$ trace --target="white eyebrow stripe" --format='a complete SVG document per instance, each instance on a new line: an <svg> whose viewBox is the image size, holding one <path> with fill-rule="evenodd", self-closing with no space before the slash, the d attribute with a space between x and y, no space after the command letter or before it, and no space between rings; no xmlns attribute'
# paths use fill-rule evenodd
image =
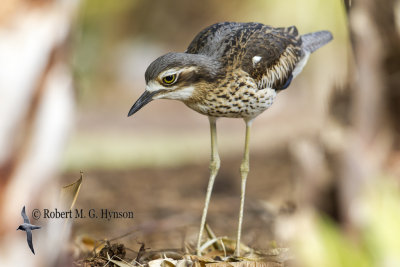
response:
<svg viewBox="0 0 400 267"><path fill-rule="evenodd" d="M163 77L175 74L177 75L181 72L180 69L172 68L174 69L169 69L163 72L159 75L159 77Z"/></svg>
<svg viewBox="0 0 400 267"><path fill-rule="evenodd" d="M162 77L164 77L170 75L176 74L178 77L180 73L188 71L195 71L196 69L195 67L191 66L188 67L178 68L174 68L166 70L167 71L162 72L157 76Z"/></svg>

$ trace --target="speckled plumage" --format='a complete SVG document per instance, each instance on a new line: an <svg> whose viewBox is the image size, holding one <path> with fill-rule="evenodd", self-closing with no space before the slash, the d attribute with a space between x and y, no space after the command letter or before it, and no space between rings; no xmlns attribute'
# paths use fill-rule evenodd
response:
<svg viewBox="0 0 400 267"><path fill-rule="evenodd" d="M145 79L147 84L154 82L158 84L148 88L153 94L151 99L163 98L178 99L194 110L204 115L216 117L227 117L251 119L255 117L271 106L275 99L277 91L287 88L292 80L301 70L308 58L309 54L326 43L332 38L330 33L325 31L300 36L295 26L284 28L275 28L258 23L247 23L225 22L211 25L197 34L184 53L169 53L156 59L146 70ZM159 76L168 69L180 70L178 79L174 86L162 84ZM187 89L180 99L179 90L193 86L190 97ZM159 92L154 93L154 86Z"/></svg>
<svg viewBox="0 0 400 267"><path fill-rule="evenodd" d="M213 87L204 89L205 94L195 102L189 101L184 102L193 109L205 115L219 117L234 117L251 118L256 116L272 105L276 96L276 91L284 88L297 64L307 53L302 47L302 41L295 26L284 28L275 28L258 23L242 23L226 22L212 25L203 30L196 36L187 49L185 53L204 55L218 59L224 71L223 75L216 78ZM261 58L254 65L253 58L257 57Z"/></svg>

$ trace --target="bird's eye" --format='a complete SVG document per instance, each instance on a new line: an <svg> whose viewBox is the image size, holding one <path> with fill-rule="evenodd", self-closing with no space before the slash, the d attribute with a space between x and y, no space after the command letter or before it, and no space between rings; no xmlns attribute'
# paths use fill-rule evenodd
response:
<svg viewBox="0 0 400 267"><path fill-rule="evenodd" d="M176 80L176 74L171 74L173 75L168 75L164 77L163 78L162 80L164 84L170 85L174 83Z"/></svg>

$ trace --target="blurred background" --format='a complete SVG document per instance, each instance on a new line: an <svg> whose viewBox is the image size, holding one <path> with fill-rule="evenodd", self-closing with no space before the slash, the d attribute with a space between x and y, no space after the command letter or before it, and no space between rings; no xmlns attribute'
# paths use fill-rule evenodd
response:
<svg viewBox="0 0 400 267"><path fill-rule="evenodd" d="M394 189L393 197L387 200L392 209L384 214L398 213L392 220L399 222L398 180L399 175L398 108L399 64L398 46L399 1L386 1L382 6L371 0L351 6L351 1L327 0L182 1L87 0L83 1L43 0L38 1L6 0L0 6L0 142L1 214L7 214L0 220L5 226L0 232L0 246L11 263L22 261L5 244L13 243L31 257L21 236L9 231L21 223L20 210L24 204L29 209L48 207L57 196L57 189L78 179L80 170L85 173L75 207L87 210L104 208L121 211L134 211L135 219L100 220L84 219L73 221L69 241L63 241L68 253L79 257L81 238L88 237L94 240L111 239L131 232L120 241L136 252L143 241L150 249L182 248L184 242L192 243L196 240L209 174L210 141L208 120L179 102L162 100L153 101L132 117L126 118L129 108L145 89L144 73L148 65L159 56L171 51L184 51L196 34L205 27L220 21L259 22L278 27L296 26L300 34L326 29L332 32L334 40L311 56L308 64L288 89L281 93L272 107L255 119L250 144L250 172L248 181L243 230L243 243L261 250L301 243L297 263L301 266L348 266L333 263L329 253L317 259L306 249L326 248L326 252L342 248L344 244L355 243L343 254L360 255L357 259L349 258L350 266L378 266L380 262L399 263L400 244L381 241L391 248L389 254L375 252L380 234L367 236L374 246L364 251L364 232L377 209L368 210L375 202L366 192L371 188ZM235 237L239 206L240 184L239 169L244 142L245 125L242 120L220 119L217 123L221 166L212 197L207 221L217 236ZM37 233L38 267L51 248L44 234ZM356 265L359 258L361 263L370 261L372 265ZM44 225L49 221L40 219L35 224ZM55 256L51 264L60 263L60 258Z"/></svg>

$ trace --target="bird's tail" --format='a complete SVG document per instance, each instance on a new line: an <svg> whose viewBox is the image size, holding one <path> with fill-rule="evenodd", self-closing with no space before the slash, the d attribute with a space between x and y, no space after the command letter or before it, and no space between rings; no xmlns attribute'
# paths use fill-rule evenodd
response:
<svg viewBox="0 0 400 267"><path fill-rule="evenodd" d="M308 52L311 53L315 51L332 40L333 38L332 34L328 31L319 31L317 32L310 33L302 35L301 34L302 46L303 50Z"/></svg>

